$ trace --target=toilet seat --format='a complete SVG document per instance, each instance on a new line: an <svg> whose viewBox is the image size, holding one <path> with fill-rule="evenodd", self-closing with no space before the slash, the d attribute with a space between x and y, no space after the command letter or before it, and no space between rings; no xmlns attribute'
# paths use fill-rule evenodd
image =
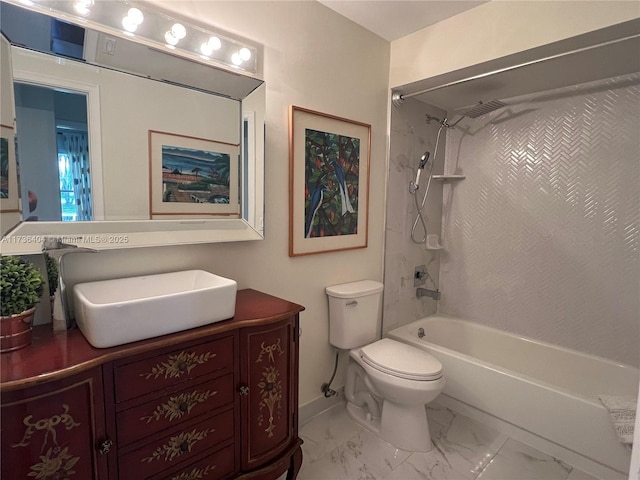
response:
<svg viewBox="0 0 640 480"><path fill-rule="evenodd" d="M442 364L434 357L428 353L409 345L386 338L361 348L361 359L368 365L377 370L396 377L412 380L425 381L432 381L442 378Z"/></svg>

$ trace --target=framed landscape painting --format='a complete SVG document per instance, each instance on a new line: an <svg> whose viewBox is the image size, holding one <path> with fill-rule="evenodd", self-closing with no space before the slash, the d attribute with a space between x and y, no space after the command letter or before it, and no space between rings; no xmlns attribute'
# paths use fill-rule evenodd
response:
<svg viewBox="0 0 640 480"><path fill-rule="evenodd" d="M370 161L370 125L355 121L298 107L290 106L290 189L289 256L298 256L368 247L368 233L369 167Z"/></svg>
<svg viewBox="0 0 640 480"><path fill-rule="evenodd" d="M162 218L162 216L199 216L203 217L221 215L238 217L240 213L239 190L239 145L171 133L149 130L150 197L150 214L152 218Z"/></svg>
<svg viewBox="0 0 640 480"><path fill-rule="evenodd" d="M19 212L19 200L18 181L17 166L15 150L15 136L13 127L5 125L0 125L0 212Z"/></svg>

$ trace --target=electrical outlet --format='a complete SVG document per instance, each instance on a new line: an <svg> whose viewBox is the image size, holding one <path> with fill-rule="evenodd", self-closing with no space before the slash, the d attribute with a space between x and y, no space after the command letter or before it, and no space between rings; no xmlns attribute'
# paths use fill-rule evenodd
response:
<svg viewBox="0 0 640 480"><path fill-rule="evenodd" d="M426 265L419 265L421 266L416 266L414 269L414 282L413 286L415 287L420 286L425 284L428 276Z"/></svg>
<svg viewBox="0 0 640 480"><path fill-rule="evenodd" d="M116 39L114 38L106 37L104 47L104 53L111 55L115 55L116 43Z"/></svg>

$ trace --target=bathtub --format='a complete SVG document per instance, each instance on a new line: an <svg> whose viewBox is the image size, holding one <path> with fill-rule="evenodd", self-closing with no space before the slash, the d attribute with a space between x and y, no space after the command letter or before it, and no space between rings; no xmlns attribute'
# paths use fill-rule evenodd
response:
<svg viewBox="0 0 640 480"><path fill-rule="evenodd" d="M597 398L598 394L636 396L638 390L639 370L604 359L444 315L436 314L390 331L387 336L429 352L442 362L446 381L445 395L585 457L602 465L622 473L628 472L631 451L618 441L606 410ZM417 331L424 328L425 336L420 339Z"/></svg>

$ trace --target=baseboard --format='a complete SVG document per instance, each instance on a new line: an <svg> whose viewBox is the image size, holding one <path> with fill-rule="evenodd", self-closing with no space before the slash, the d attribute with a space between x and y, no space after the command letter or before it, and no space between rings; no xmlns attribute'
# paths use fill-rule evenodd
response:
<svg viewBox="0 0 640 480"><path fill-rule="evenodd" d="M554 457L587 473L602 480L626 480L628 476L558 444L550 441L510 423L442 393L435 402L454 411L476 420L501 432L512 438Z"/></svg>
<svg viewBox="0 0 640 480"><path fill-rule="evenodd" d="M344 402L344 387L341 387L336 390L336 395L329 397L321 396L303 405L299 406L299 424L303 425L314 417L320 414L338 404Z"/></svg>

